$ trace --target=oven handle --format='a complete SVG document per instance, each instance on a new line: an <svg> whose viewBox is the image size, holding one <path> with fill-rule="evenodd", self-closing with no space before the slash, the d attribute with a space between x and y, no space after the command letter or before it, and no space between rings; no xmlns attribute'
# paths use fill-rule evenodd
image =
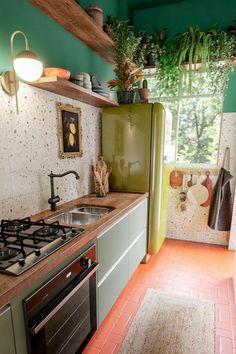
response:
<svg viewBox="0 0 236 354"><path fill-rule="evenodd" d="M81 280L69 294L51 311L37 326L33 328L29 328L30 333L34 335L36 335L45 325L62 307L78 290L97 270L99 268L99 264L97 263L95 263L95 265L93 269Z"/></svg>

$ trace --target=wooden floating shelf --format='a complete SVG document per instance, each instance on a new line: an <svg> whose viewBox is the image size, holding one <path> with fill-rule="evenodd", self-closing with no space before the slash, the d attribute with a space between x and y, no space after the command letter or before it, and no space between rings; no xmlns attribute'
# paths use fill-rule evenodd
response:
<svg viewBox="0 0 236 354"><path fill-rule="evenodd" d="M38 81L34 82L27 82L28 84L41 89L70 98L92 105L98 107L114 107L119 105L116 102L109 99L98 94L88 90L73 83L67 80L62 79L55 76L53 77L41 77Z"/></svg>
<svg viewBox="0 0 236 354"><path fill-rule="evenodd" d="M65 29L77 38L83 42L91 49L94 51L108 62L114 65L114 43L112 40L89 16L74 0L28 0L33 4L54 20Z"/></svg>

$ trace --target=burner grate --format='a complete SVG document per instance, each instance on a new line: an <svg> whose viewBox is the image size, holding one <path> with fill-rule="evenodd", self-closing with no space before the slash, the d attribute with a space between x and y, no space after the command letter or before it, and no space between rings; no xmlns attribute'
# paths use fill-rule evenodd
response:
<svg viewBox="0 0 236 354"><path fill-rule="evenodd" d="M20 252L21 251L17 250L11 248L5 247L1 247L0 250L0 261L10 260L11 259L17 256Z"/></svg>
<svg viewBox="0 0 236 354"><path fill-rule="evenodd" d="M74 238L80 236L85 230L81 228L75 228L60 225L58 221L51 223L46 223L43 219L38 221L33 221L29 218L23 218L25 219L2 220L0 224L0 271L8 274L19 275L37 263L69 242Z"/></svg>
<svg viewBox="0 0 236 354"><path fill-rule="evenodd" d="M46 225L44 226L38 230L34 232L34 234L35 236L44 237L54 236L58 234L60 230L59 228L58 230L58 225Z"/></svg>

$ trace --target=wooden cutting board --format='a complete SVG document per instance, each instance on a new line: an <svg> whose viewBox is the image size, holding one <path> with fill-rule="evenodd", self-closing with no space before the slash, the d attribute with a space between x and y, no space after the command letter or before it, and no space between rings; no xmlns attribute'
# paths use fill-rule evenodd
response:
<svg viewBox="0 0 236 354"><path fill-rule="evenodd" d="M212 195L212 181L209 176L209 174L207 174L207 178L202 182L202 185L206 187L208 189L209 195L207 200L202 204L200 205L207 208L210 204Z"/></svg>
<svg viewBox="0 0 236 354"><path fill-rule="evenodd" d="M200 179L198 176L197 182L196 184L189 188L188 192L187 193L188 200L193 204L198 205L200 205L206 202L209 196L209 192L207 188L200 183Z"/></svg>

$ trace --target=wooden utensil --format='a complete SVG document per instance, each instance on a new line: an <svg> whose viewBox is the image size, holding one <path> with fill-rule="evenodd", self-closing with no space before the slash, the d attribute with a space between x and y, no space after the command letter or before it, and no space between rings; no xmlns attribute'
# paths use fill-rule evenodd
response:
<svg viewBox="0 0 236 354"><path fill-rule="evenodd" d="M209 192L207 188L200 183L200 176L198 176L197 183L191 187L189 189L187 193L188 200L193 204L198 205L200 205L206 202L209 196Z"/></svg>
<svg viewBox="0 0 236 354"><path fill-rule="evenodd" d="M190 179L187 183L187 185L189 188L193 186L193 180L192 179L193 175L194 174L190 173Z"/></svg>

